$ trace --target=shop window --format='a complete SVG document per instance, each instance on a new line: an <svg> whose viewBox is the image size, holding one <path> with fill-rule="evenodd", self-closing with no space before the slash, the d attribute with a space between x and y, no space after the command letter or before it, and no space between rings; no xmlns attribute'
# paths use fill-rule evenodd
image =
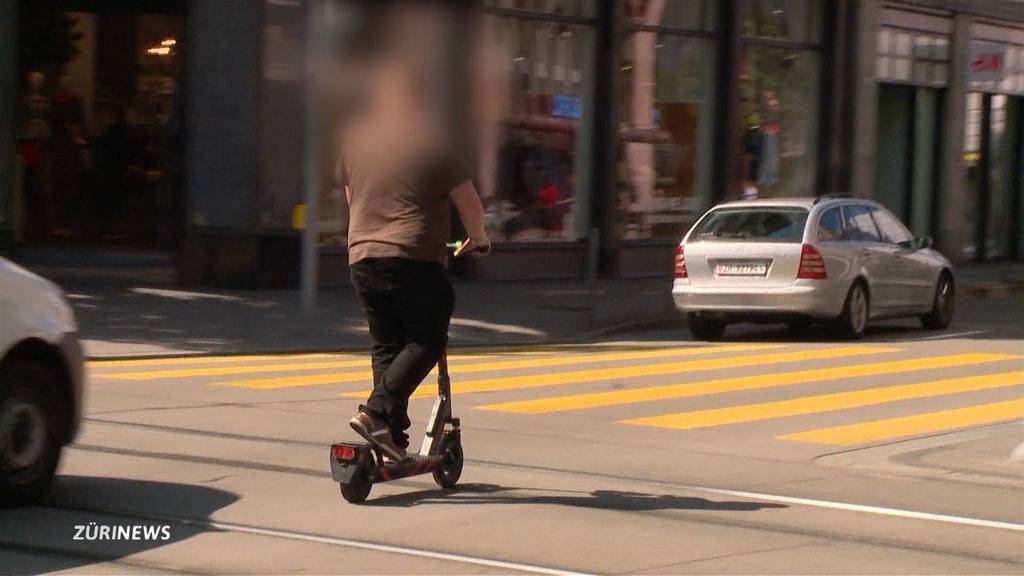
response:
<svg viewBox="0 0 1024 576"><path fill-rule="evenodd" d="M877 46L876 77L881 80L933 86L944 86L948 82L949 54L949 39L941 36L885 27L881 27L878 33Z"/></svg>
<svg viewBox="0 0 1024 576"><path fill-rule="evenodd" d="M595 16L597 4L596 0L484 0L484 6L488 8L510 10L525 11L562 16L589 17Z"/></svg>
<svg viewBox="0 0 1024 576"><path fill-rule="evenodd" d="M570 240L573 236L573 217L576 210L577 175L586 170L586 154L578 154L581 130L588 129L585 88L592 47L591 27L558 22L492 15L486 17L483 49L476 52L478 74L474 83L478 133L477 177L486 209L489 232L498 241ZM571 6L573 2L496 2L503 7Z"/></svg>
<svg viewBox="0 0 1024 576"><path fill-rule="evenodd" d="M1010 122L1010 98L1005 95L991 95L989 148L990 159L989 163L987 213L983 216L986 220L985 225L985 258L991 260L1003 259L1011 255L1011 237L1015 170L1019 170L1019 155L1015 141L1017 122Z"/></svg>
<svg viewBox="0 0 1024 576"><path fill-rule="evenodd" d="M712 144L714 46L711 40L635 30L624 41L621 68L618 192L619 232L621 239L678 238L696 219L709 201L711 148Z"/></svg>
<svg viewBox="0 0 1024 576"><path fill-rule="evenodd" d="M818 13L821 2L802 0L744 0L742 5L743 15L743 32L745 37L781 39L801 43L816 43L819 39L820 32L817 24L820 20Z"/></svg>
<svg viewBox="0 0 1024 576"><path fill-rule="evenodd" d="M814 195L818 106L818 53L811 50L748 44L743 47L740 80L741 112L745 127L744 188L765 197Z"/></svg>
<svg viewBox="0 0 1024 576"><path fill-rule="evenodd" d="M1007 46L1005 53L1005 57L1003 78L1000 87L1002 92L1011 93L1024 94L1024 47L1018 46Z"/></svg>
<svg viewBox="0 0 1024 576"><path fill-rule="evenodd" d="M696 31L712 31L715 26L718 0L626 0L623 5L623 14L629 23L638 26L647 26Z"/></svg>

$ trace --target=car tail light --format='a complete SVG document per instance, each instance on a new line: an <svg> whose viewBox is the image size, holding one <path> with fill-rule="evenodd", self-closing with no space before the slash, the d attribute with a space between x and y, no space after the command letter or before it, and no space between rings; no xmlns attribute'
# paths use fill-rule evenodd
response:
<svg viewBox="0 0 1024 576"><path fill-rule="evenodd" d="M797 277L799 279L827 279L827 273L824 259L818 250L814 246L807 244L803 244L801 251L801 255Z"/></svg>
<svg viewBox="0 0 1024 576"><path fill-rule="evenodd" d="M351 460L355 458L356 452L353 447L344 445L332 445L332 451L335 458L346 461Z"/></svg>
<svg viewBox="0 0 1024 576"><path fill-rule="evenodd" d="M683 278L688 278L688 275L685 262L684 252L684 248L682 244L676 246L675 253L675 264L674 277L678 279Z"/></svg>

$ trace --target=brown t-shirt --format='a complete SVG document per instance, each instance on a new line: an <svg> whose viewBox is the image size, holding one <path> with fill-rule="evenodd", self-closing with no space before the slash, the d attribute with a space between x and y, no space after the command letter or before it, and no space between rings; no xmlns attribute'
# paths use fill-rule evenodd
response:
<svg viewBox="0 0 1024 576"><path fill-rule="evenodd" d="M469 178L468 168L449 148L425 133L410 133L389 135L374 131L350 132L343 146L338 172L341 184L349 186L351 193L348 238L349 262L354 263L365 258L397 257L423 261L444 262L450 230L449 191Z"/></svg>

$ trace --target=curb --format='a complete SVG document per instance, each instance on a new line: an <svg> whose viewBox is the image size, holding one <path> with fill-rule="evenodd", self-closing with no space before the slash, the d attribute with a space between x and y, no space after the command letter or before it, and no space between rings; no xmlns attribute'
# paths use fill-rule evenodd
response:
<svg viewBox="0 0 1024 576"><path fill-rule="evenodd" d="M987 282L964 286L961 290L961 296L968 298L991 298L1012 296L1016 293L1024 292L1024 280L1019 281Z"/></svg>

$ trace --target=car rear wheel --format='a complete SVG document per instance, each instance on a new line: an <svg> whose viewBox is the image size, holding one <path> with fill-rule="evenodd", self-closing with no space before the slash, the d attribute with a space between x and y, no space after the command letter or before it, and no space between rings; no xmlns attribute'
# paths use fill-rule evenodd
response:
<svg viewBox="0 0 1024 576"><path fill-rule="evenodd" d="M688 315L688 323L689 329L694 338L698 340L711 341L716 341L722 339L727 325L724 321L695 314Z"/></svg>
<svg viewBox="0 0 1024 576"><path fill-rule="evenodd" d="M866 287L863 282L859 281L852 285L846 298L842 312L836 323L837 332L842 337L852 339L860 338L864 334L870 314L870 302Z"/></svg>
<svg viewBox="0 0 1024 576"><path fill-rule="evenodd" d="M951 322L953 315L955 300L955 294L953 280L948 272L943 272L938 281L934 295L932 311L920 318L922 324L926 329L933 330L938 330L947 328Z"/></svg>
<svg viewBox="0 0 1024 576"><path fill-rule="evenodd" d="M50 370L36 363L17 361L0 368L0 503L17 505L37 501L48 491L57 467L61 446L57 432L60 428L62 411L56 393L56 378Z"/></svg>

